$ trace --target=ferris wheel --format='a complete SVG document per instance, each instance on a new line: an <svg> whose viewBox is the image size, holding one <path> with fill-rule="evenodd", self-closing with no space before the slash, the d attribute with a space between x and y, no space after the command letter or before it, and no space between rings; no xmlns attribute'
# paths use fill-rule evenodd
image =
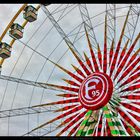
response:
<svg viewBox="0 0 140 140"><path fill-rule="evenodd" d="M140 136L140 31L139 27L140 23L139 17L140 13L140 4L44 4L23 4L14 14L9 23L5 28L0 38L0 64L1 68L0 81L0 92L1 96L0 105L0 119L1 123L0 130L0 135L44 136Z"/></svg>

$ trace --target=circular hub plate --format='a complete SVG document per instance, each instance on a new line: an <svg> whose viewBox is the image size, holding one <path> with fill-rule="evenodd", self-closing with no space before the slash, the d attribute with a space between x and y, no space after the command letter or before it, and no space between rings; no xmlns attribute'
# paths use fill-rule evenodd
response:
<svg viewBox="0 0 140 140"><path fill-rule="evenodd" d="M98 72L99 73L94 73L88 76L82 83L80 87L79 94L79 99L84 108L92 110L96 110L106 105L110 99L113 91L113 84L111 79L108 75L104 73Z"/></svg>

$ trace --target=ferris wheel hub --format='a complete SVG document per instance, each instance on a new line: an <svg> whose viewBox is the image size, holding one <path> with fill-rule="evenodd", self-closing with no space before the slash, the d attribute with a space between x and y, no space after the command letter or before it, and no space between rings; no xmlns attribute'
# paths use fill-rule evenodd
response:
<svg viewBox="0 0 140 140"><path fill-rule="evenodd" d="M107 74L99 72L96 72L92 74L87 77L82 83L80 87L79 94L79 99L84 108L92 110L96 110L103 107L104 106L108 103L112 95L113 89L113 83L111 79Z"/></svg>

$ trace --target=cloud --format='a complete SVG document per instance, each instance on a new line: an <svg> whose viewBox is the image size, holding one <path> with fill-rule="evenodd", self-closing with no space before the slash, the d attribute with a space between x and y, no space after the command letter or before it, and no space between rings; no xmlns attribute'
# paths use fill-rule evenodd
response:
<svg viewBox="0 0 140 140"><path fill-rule="evenodd" d="M48 81L50 83L66 85L60 78L70 78L68 75L58 68L53 69L54 65L48 61L46 63L44 67L42 66L45 62L45 57L49 57L53 61L71 71L74 71L71 64L78 66L77 61L73 56L69 49L67 52L68 47L64 41L61 42L62 38L54 27L51 31L52 26L53 26L49 19L48 19L43 23L46 17L46 16L41 9L38 13L38 20L32 23L28 23L26 28L24 30L24 36L21 40L37 51L44 55L43 57L34 52L26 46L25 47L22 43L18 41L13 45L11 57L6 60L3 65L2 72L3 75L9 75L14 67L14 69L11 75L14 77L35 81L44 82ZM59 91L47 90L49 89L44 90L36 87L33 92L33 87L21 84L20 83L17 87L17 83L9 82L6 92L4 91L6 87L6 81L0 80L0 94L2 98L0 100L1 101L5 94L5 96L2 108L1 109L10 109L13 101L13 108L17 108L32 105L54 101L60 99L55 96L56 93L60 93ZM91 20L94 27L97 26L95 29L96 37L102 48L103 44L104 24L96 26L104 21L104 14L99 15L101 16L94 17L94 16L101 12L105 11L105 4L87 4L88 10L91 18L93 17ZM68 35L72 29L77 26L82 22L80 14L78 7L77 7L64 18L58 22L59 24ZM21 5L17 4L6 4L4 5L0 5L0 18L2 21L0 28L0 35L6 26L15 14ZM10 120L10 135L21 135L27 132L28 116L21 116L21 118L16 117ZM87 41L84 35L81 39L74 44L79 53L83 56L83 52L89 54L89 50L87 48ZM7 119L1 120L0 135L7 135ZM33 115L35 116L30 116L30 129L31 129L37 126L37 116ZM49 114L40 115L41 119L41 123L49 119L53 118L57 114L53 113L51 115ZM124 21L124 18L118 20L117 27L118 33L120 33L120 30ZM23 15L21 14L16 21L22 25L23 19ZM49 10L52 11L59 5L54 4L54 5L48 7ZM116 11L119 13L116 15L121 15L123 11L126 15L126 9ZM54 15L55 19L58 19L62 12ZM5 38L5 41L10 40L8 33ZM73 41L76 36L68 37ZM30 41L30 37L36 32L34 36ZM71 33L76 33L79 28L73 32ZM64 8L66 6L64 5L60 9ZM82 27L81 31L84 31L84 28ZM42 94L44 95L41 102ZM69 8L64 14L70 10ZM42 73L40 72L43 67ZM54 135L57 133L51 133ZM58 46L59 42L61 44ZM36 29L39 28L39 30Z"/></svg>

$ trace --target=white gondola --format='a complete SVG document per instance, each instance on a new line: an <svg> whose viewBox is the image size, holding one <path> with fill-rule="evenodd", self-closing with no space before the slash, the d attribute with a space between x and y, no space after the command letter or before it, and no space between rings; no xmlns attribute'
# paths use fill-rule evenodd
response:
<svg viewBox="0 0 140 140"><path fill-rule="evenodd" d="M23 16L25 20L26 19L28 22L32 22L36 20L37 18L37 9L34 7L30 5L28 5L24 10Z"/></svg>
<svg viewBox="0 0 140 140"><path fill-rule="evenodd" d="M4 43L0 42L0 57L5 59L11 56L11 46L6 43Z"/></svg>
<svg viewBox="0 0 140 140"><path fill-rule="evenodd" d="M24 28L20 25L16 23L14 23L11 27L9 33L10 36L15 39L21 39L23 36L23 30Z"/></svg>

